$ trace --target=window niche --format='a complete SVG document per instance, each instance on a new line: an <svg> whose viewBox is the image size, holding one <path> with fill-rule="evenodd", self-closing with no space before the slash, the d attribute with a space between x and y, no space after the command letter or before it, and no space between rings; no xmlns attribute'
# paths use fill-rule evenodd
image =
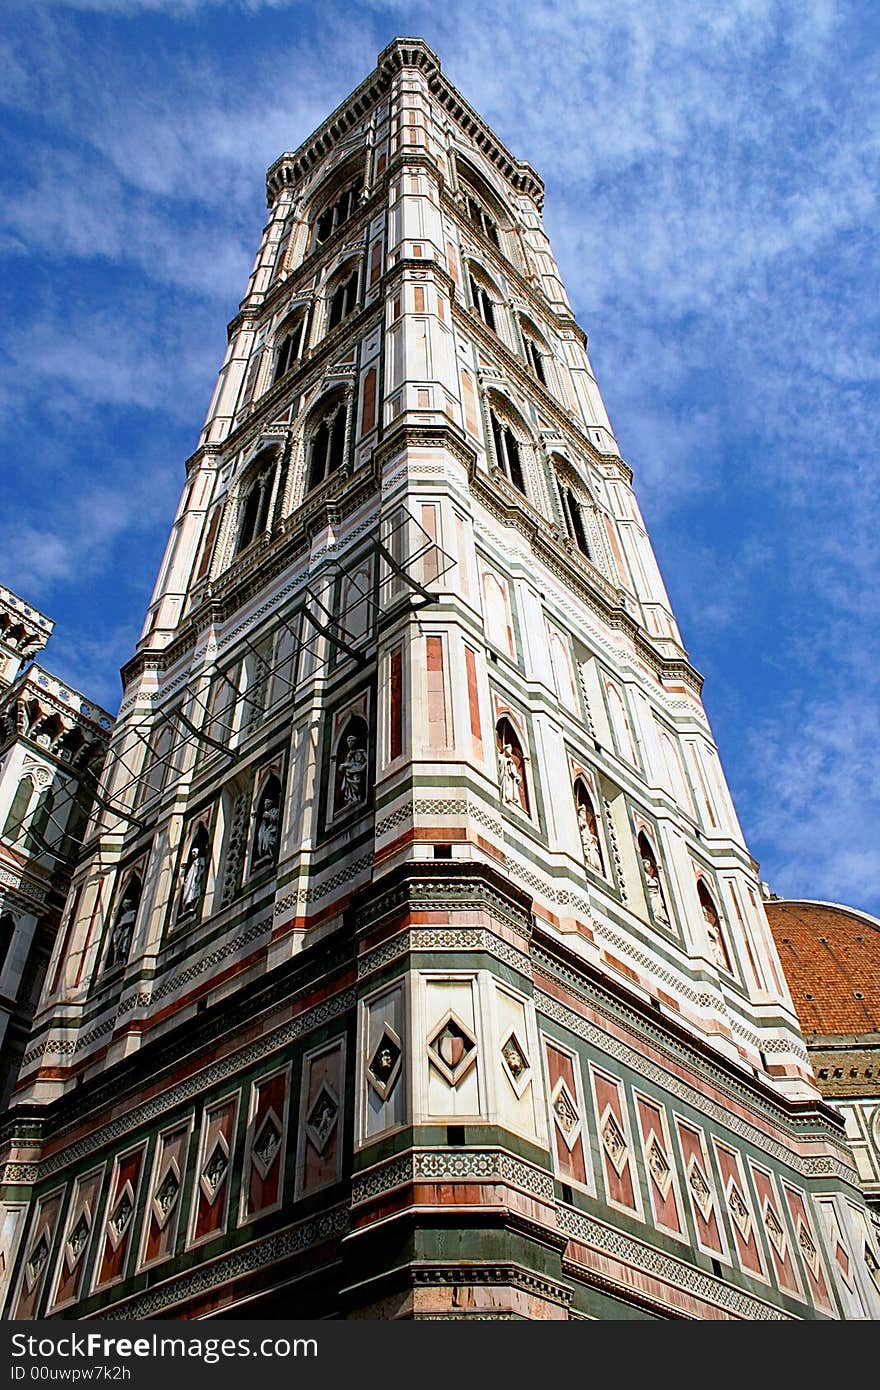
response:
<svg viewBox="0 0 880 1390"><path fill-rule="evenodd" d="M606 878L607 874L599 827L599 817L595 807L593 798L583 777L579 776L575 779L573 790L580 839L585 863L590 870Z"/></svg>
<svg viewBox="0 0 880 1390"><path fill-rule="evenodd" d="M206 890L211 842L209 820L207 817L198 819L187 840L187 847L180 866L176 908L176 920L179 925L193 925L199 920Z"/></svg>
<svg viewBox="0 0 880 1390"><path fill-rule="evenodd" d="M257 781L257 791L254 807L250 857L250 875L259 874L273 867L277 861L282 808L281 795L281 783L276 766L264 771Z"/></svg>
<svg viewBox="0 0 880 1390"><path fill-rule="evenodd" d="M671 921L667 904L657 854L645 830L639 830L637 838L638 851L641 862L645 892L650 914L653 920L671 931Z"/></svg>
<svg viewBox="0 0 880 1390"><path fill-rule="evenodd" d="M713 897L701 876L697 881L697 891L707 934L710 953L716 965L727 972L732 973L730 957L726 943L721 919Z"/></svg>
<svg viewBox="0 0 880 1390"><path fill-rule="evenodd" d="M503 716L496 721L496 746L500 797L503 804L520 810L527 816L531 816L530 801L526 771L526 760L518 733L508 717Z"/></svg>
<svg viewBox="0 0 880 1390"><path fill-rule="evenodd" d="M366 720L360 713L351 712L338 717L335 722L335 736L331 758L332 793L331 798L330 818L334 820L367 806L370 792L369 759L369 732Z"/></svg>
<svg viewBox="0 0 880 1390"><path fill-rule="evenodd" d="M129 958L143 887L142 874L140 870L133 870L128 873L124 880L117 904L114 911L109 932L103 970L108 971L124 966Z"/></svg>

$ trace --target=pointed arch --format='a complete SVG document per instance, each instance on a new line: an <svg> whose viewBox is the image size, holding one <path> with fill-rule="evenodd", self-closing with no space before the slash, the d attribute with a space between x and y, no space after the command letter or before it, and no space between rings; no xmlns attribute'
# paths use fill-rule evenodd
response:
<svg viewBox="0 0 880 1390"><path fill-rule="evenodd" d="M575 780L573 788L579 833L585 862L589 868L607 878L600 828L600 821L591 794L583 777L579 776Z"/></svg>
<svg viewBox="0 0 880 1390"><path fill-rule="evenodd" d="M13 841L17 840L21 832L22 826L26 818L34 789L34 784L29 776L24 775L20 779L13 798L3 831L4 837Z"/></svg>
<svg viewBox="0 0 880 1390"><path fill-rule="evenodd" d="M287 315L276 332L274 345L275 361L273 376L273 384L277 382L301 360L305 352L308 310L306 305L298 305Z"/></svg>
<svg viewBox="0 0 880 1390"><path fill-rule="evenodd" d="M701 875L697 881L697 890L709 942L710 951L715 962L719 967L731 974L731 965L730 956L725 939L723 924L713 896L706 884L704 879Z"/></svg>
<svg viewBox="0 0 880 1390"><path fill-rule="evenodd" d="M105 959L105 969L124 964L128 961L143 890L142 876L139 870L132 870L125 879L114 914Z"/></svg>
<svg viewBox="0 0 880 1390"><path fill-rule="evenodd" d="M622 693L612 681L606 679L605 684L612 727L618 754L636 767L639 765L633 736Z"/></svg>
<svg viewBox="0 0 880 1390"><path fill-rule="evenodd" d="M360 271L360 261L355 258L350 258L337 268L327 282L324 294L326 306L326 333L330 332L352 314L357 306Z"/></svg>
<svg viewBox="0 0 880 1390"><path fill-rule="evenodd" d="M343 468L346 459L348 427L348 403L344 392L338 389L322 396L309 413L304 430L304 439L306 463L306 492L312 491L333 474Z"/></svg>
<svg viewBox="0 0 880 1390"><path fill-rule="evenodd" d="M642 866L645 890L650 912L654 920L669 929L671 925L657 854L653 844L644 830L638 832L637 843Z"/></svg>
<svg viewBox="0 0 880 1390"><path fill-rule="evenodd" d="M499 336L499 323L500 307L503 301L503 296L491 277L478 262L468 258L466 265L471 305L485 325Z"/></svg>
<svg viewBox="0 0 880 1390"><path fill-rule="evenodd" d="M273 769L265 777L259 789L255 806L251 853L251 872L270 867L277 859L282 804L281 797L281 781Z"/></svg>
<svg viewBox="0 0 880 1390"><path fill-rule="evenodd" d="M487 398L490 428L496 465L511 484L525 496L529 496L526 480L526 460L534 451L534 444L530 429L512 402L496 391L490 391Z"/></svg>
<svg viewBox="0 0 880 1390"><path fill-rule="evenodd" d="M366 804L369 796L369 731L365 718L353 713L345 722L337 739L334 751L334 781L333 816Z"/></svg>
<svg viewBox="0 0 880 1390"><path fill-rule="evenodd" d="M500 796L503 804L516 807L530 817L530 801L526 769L526 761L521 742L511 720L503 715L496 723L496 742Z"/></svg>
<svg viewBox="0 0 880 1390"><path fill-rule="evenodd" d="M558 453L553 453L550 460L566 531L578 550L586 559L595 560L588 536L587 512L595 506L591 494L568 459Z"/></svg>
<svg viewBox="0 0 880 1390"><path fill-rule="evenodd" d="M199 821L189 840L187 852L181 867L178 901L178 918L198 917L204 896L207 878L210 847L210 835L206 821Z"/></svg>
<svg viewBox="0 0 880 1390"><path fill-rule="evenodd" d="M279 449L273 445L260 451L244 470L238 485L238 533L236 543L236 555L240 554L269 529L272 505L275 494L278 475Z"/></svg>
<svg viewBox="0 0 880 1390"><path fill-rule="evenodd" d="M313 230L313 247L321 246L333 236L357 211L360 205L364 188L364 177L363 173L364 153L360 152L330 174L311 199L308 214Z"/></svg>
<svg viewBox="0 0 880 1390"><path fill-rule="evenodd" d="M549 389L547 363L552 359L552 354L544 336L531 319L523 313L518 316L525 357L532 373L542 385Z"/></svg>

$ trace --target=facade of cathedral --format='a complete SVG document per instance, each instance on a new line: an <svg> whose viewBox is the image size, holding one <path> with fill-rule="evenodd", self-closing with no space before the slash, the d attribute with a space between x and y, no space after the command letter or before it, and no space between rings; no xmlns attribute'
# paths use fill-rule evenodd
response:
<svg viewBox="0 0 880 1390"><path fill-rule="evenodd" d="M423 41L397 39L380 56L375 71L295 153L282 155L267 173L269 218L182 497L140 644L129 665L101 789L3 1139L5 1317L273 1317L826 1319L877 1317L876 1249L840 1118L820 1098L690 665L542 223L542 182L507 151L448 81Z"/></svg>
<svg viewBox="0 0 880 1390"><path fill-rule="evenodd" d="M0 1112L6 1107L15 1082L57 934L75 860L88 818L95 778L105 754L112 726L111 716L34 662L52 634L54 622L8 589L0 586Z"/></svg>

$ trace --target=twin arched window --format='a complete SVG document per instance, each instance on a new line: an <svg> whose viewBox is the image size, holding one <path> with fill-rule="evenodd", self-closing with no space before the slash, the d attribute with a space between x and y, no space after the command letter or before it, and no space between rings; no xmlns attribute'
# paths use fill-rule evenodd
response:
<svg viewBox="0 0 880 1390"><path fill-rule="evenodd" d="M248 481L244 481L240 512L239 533L236 548L236 554L240 553L269 528L270 514L277 470L277 454L273 449L258 456L249 470Z"/></svg>
<svg viewBox="0 0 880 1390"><path fill-rule="evenodd" d="M490 409L490 419L497 464L510 482L522 493L526 495L526 490L520 443L511 426L497 415L494 409Z"/></svg>
<svg viewBox="0 0 880 1390"><path fill-rule="evenodd" d="M500 241L497 223L479 202L470 194L466 194L465 203L466 216L471 225L496 246L500 248Z"/></svg>
<svg viewBox="0 0 880 1390"><path fill-rule="evenodd" d="M363 189L363 178L359 174L321 213L317 218L315 239L317 245L324 243L351 217L358 207Z"/></svg>
<svg viewBox="0 0 880 1390"><path fill-rule="evenodd" d="M306 310L302 309L289 318L283 328L281 337L276 349L276 354L273 384L288 372L302 356L305 344Z"/></svg>
<svg viewBox="0 0 880 1390"><path fill-rule="evenodd" d="M343 465L346 451L347 409L344 401L338 400L324 412L312 434L308 450L308 473L307 490L312 491Z"/></svg>
<svg viewBox="0 0 880 1390"><path fill-rule="evenodd" d="M334 328L352 313L357 304L358 276L358 270L356 264L343 277L338 279L330 290L327 328L328 332Z"/></svg>
<svg viewBox="0 0 880 1390"><path fill-rule="evenodd" d="M495 313L495 302L487 286L472 274L469 277L472 304L481 319L493 332L497 333L497 329Z"/></svg>

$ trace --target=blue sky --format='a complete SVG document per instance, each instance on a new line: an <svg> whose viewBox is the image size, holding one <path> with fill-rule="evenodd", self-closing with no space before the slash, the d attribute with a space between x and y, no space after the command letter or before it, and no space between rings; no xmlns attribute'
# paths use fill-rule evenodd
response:
<svg viewBox="0 0 880 1390"><path fill-rule="evenodd" d="M421 34L439 53L446 73L516 154L534 164L546 181L546 223L593 360L693 661L706 677L705 700L750 848L777 893L844 901L880 914L880 675L877 469L880 131L880 5L829 0L590 0L307 4L281 0L6 0L0 49L5 154L0 167L0 290L6 321L0 389L4 498L0 516L0 579L58 620L45 664L111 710L119 703L118 667L133 650L175 506L264 220L264 170L283 149L293 149L372 68L378 51L397 33Z"/></svg>

